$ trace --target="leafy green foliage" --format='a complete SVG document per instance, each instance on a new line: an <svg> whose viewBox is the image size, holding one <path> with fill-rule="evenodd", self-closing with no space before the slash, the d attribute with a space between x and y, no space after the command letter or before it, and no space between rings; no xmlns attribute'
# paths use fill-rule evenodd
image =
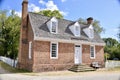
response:
<svg viewBox="0 0 120 80"><path fill-rule="evenodd" d="M62 19L63 17L63 15L57 10L52 11L50 10L44 10L37 13L44 15L45 16L51 17L55 17L59 19Z"/></svg>
<svg viewBox="0 0 120 80"><path fill-rule="evenodd" d="M19 38L20 30L20 17L17 16L13 10L9 16L6 14L9 12L5 11L0 11L0 47L1 47L0 51L0 55L5 56L12 58L12 59L17 57L18 49Z"/></svg>
<svg viewBox="0 0 120 80"><path fill-rule="evenodd" d="M101 28L100 22L98 20L94 20L93 24L95 32L97 32L99 34L102 32L106 31L105 30L102 26ZM80 18L79 20L78 20L80 24L82 24L86 25L87 23L85 19Z"/></svg>
<svg viewBox="0 0 120 80"><path fill-rule="evenodd" d="M118 36L119 43L120 41L120 25L118 28L117 38Z"/></svg>
<svg viewBox="0 0 120 80"><path fill-rule="evenodd" d="M104 56L105 61L107 58L107 61L110 57L110 54L109 53L105 53Z"/></svg>
<svg viewBox="0 0 120 80"><path fill-rule="evenodd" d="M105 40L106 46L104 48L104 52L109 54L111 56L107 59L111 59L111 60L115 58L116 58L120 59L120 44L117 40L110 38L103 38L104 42Z"/></svg>

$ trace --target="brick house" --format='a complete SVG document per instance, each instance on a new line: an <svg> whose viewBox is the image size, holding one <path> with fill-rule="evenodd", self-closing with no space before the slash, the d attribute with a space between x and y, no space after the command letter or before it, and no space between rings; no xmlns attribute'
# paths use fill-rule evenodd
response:
<svg viewBox="0 0 120 80"><path fill-rule="evenodd" d="M98 34L94 31L94 28L91 23L93 22L92 18L89 18L87 19L88 23L87 25L83 25L78 23L77 21L73 21L62 19L58 19L54 17L51 18L35 13L28 12L28 2L27 0L23 0L22 7L22 22L21 27L20 42L20 46L18 58L18 68L22 69L26 69L35 72L45 71L58 70L65 70L71 68L71 66L75 65L76 64L86 64L90 65L92 62L96 61L104 65L104 52L103 48L105 44Z"/></svg>

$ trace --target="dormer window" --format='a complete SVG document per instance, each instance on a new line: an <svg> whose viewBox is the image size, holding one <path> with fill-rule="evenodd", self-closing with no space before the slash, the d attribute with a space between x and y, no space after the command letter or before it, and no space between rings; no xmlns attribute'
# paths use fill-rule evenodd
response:
<svg viewBox="0 0 120 80"><path fill-rule="evenodd" d="M52 33L58 33L58 20L54 17L52 18L47 22L47 26L51 34Z"/></svg>
<svg viewBox="0 0 120 80"><path fill-rule="evenodd" d="M95 38L94 37L94 29L92 25L88 26L87 28L83 29L83 30L87 36L91 39Z"/></svg>
<svg viewBox="0 0 120 80"><path fill-rule="evenodd" d="M81 33L80 35L81 28L80 30L80 24L77 22L74 23L74 24L69 27L71 31L74 35L74 36L79 37L80 37Z"/></svg>
<svg viewBox="0 0 120 80"><path fill-rule="evenodd" d="M52 31L51 29L52 33L56 33L57 31L57 22L53 21L52 22Z"/></svg>

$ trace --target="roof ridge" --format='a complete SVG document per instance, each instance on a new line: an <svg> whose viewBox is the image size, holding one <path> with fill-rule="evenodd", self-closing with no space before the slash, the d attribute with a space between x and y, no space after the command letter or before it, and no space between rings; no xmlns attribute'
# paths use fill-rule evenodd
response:
<svg viewBox="0 0 120 80"><path fill-rule="evenodd" d="M53 17L49 17L38 13L32 12L27 12L30 13L40 15L48 18L52 18ZM75 21L74 21L66 19L62 18L64 19L57 19L59 20L63 20L71 22L77 22Z"/></svg>

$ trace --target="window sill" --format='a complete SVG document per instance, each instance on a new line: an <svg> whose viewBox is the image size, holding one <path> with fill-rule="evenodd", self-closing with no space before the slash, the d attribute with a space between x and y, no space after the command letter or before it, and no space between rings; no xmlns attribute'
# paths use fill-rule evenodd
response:
<svg viewBox="0 0 120 80"><path fill-rule="evenodd" d="M58 59L58 57L50 57L50 59Z"/></svg>
<svg viewBox="0 0 120 80"><path fill-rule="evenodd" d="M95 57L90 57L90 59L95 59Z"/></svg>

